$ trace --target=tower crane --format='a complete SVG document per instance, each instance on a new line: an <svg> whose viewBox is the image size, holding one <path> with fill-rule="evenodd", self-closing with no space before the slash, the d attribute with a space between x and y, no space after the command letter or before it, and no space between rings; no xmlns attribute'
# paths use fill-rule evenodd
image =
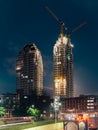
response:
<svg viewBox="0 0 98 130"><path fill-rule="evenodd" d="M54 17L59 24L60 26L60 33L63 34L65 29L66 31L67 29L67 28L64 23L64 22L59 20L59 19L53 11L47 6L46 5L46 10Z"/></svg>
<svg viewBox="0 0 98 130"><path fill-rule="evenodd" d="M75 32L80 29L80 28L86 24L86 22L84 22L82 23L73 29L72 30L69 34L71 34Z"/></svg>
<svg viewBox="0 0 98 130"><path fill-rule="evenodd" d="M48 12L52 15L59 24L60 26L60 34L63 35L64 34L64 30L67 30L67 28L62 20L61 22L60 20L54 12L47 6L45 7ZM71 29L73 30L69 32L71 33L66 34L69 36L76 31L86 24L86 22L84 22L82 23L73 29Z"/></svg>

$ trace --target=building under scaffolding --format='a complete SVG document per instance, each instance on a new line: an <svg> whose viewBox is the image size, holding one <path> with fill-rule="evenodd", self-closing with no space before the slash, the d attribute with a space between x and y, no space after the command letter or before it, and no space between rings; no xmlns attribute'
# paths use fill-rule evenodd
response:
<svg viewBox="0 0 98 130"><path fill-rule="evenodd" d="M67 36L63 36L65 35L61 34L56 42L55 46L54 44L53 52L54 68L54 96L67 97L73 97L73 60L72 49L73 45L72 45L69 37Z"/></svg>
<svg viewBox="0 0 98 130"><path fill-rule="evenodd" d="M43 66L42 57L40 52L36 46L35 44L29 44L31 45L26 45L23 49L23 50L19 52L18 58L16 62L16 74L17 72L16 79L18 93L20 93L20 95L26 95L31 96L33 93L37 95L37 96L41 96L42 95L43 85Z"/></svg>

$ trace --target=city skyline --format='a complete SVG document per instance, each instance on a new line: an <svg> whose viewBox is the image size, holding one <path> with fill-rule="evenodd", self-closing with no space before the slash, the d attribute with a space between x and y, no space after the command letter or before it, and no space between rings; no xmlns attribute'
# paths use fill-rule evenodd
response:
<svg viewBox="0 0 98 130"><path fill-rule="evenodd" d="M45 8L47 4L65 24L69 31L80 24L85 21L88 23L70 36L72 43L74 46L73 50L74 62L74 79L75 95L82 94L98 94L98 57L97 59L98 51L97 52L98 44L98 14L98 10L97 6L98 4L97 0L93 2L90 0L80 0L82 1L74 0L67 1L63 0L61 1L43 0L35 1L37 0L19 1L20 0L15 1L9 0L9 3L5 0L0 2L0 15L1 19L0 24L0 55L1 53L0 59L1 63L0 64L0 93L9 92L16 92L16 76L15 69L16 59L20 50L27 44L31 43L35 43L41 52L42 54L44 65L44 87L50 89L54 86L52 81L53 77L53 47L55 43L58 38L60 32L59 25L55 19L50 15ZM65 30L65 34L67 33Z"/></svg>

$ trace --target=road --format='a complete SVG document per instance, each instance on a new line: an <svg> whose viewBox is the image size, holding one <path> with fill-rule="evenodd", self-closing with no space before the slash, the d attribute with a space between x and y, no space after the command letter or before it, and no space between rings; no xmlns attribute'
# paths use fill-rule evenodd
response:
<svg viewBox="0 0 98 130"><path fill-rule="evenodd" d="M29 122L22 122L20 123L15 123L3 125L0 126L0 129L2 130L6 128L8 128L12 126L15 126L23 124L27 124Z"/></svg>

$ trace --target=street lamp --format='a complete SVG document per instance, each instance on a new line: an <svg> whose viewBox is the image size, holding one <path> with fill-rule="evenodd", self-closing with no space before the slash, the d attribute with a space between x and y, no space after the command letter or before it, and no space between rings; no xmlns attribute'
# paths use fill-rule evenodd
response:
<svg viewBox="0 0 98 130"><path fill-rule="evenodd" d="M58 115L60 104L61 106L60 100L60 96L54 96L54 112L55 122L56 124L56 120L58 119Z"/></svg>

